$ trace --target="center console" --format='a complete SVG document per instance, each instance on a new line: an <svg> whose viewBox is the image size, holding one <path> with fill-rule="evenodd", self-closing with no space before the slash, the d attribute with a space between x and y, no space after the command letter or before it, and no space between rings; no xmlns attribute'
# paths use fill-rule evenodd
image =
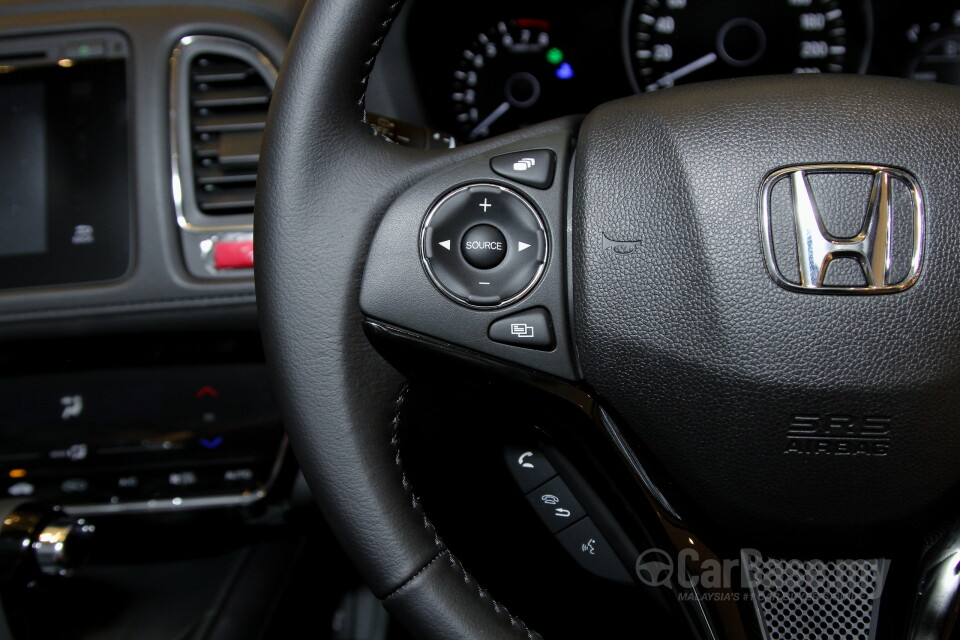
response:
<svg viewBox="0 0 960 640"><path fill-rule="evenodd" d="M83 0L14 2L0 6L0 442L0 524L23 534L13 552L0 526L0 637L24 639L55 637L100 638L135 631L144 640L196 637L254 637L287 598L291 567L302 566L301 539L308 534L320 550L335 546L318 517L288 449L268 380L257 328L250 238L258 143L272 88L271 61L280 61L300 7L295 3L268 0L241 7L200 0L187 11L159 0L122 4ZM76 540L88 546L89 554L70 548ZM323 571L332 570L325 552Z"/></svg>
<svg viewBox="0 0 960 640"><path fill-rule="evenodd" d="M0 352L0 358L14 365L5 370L20 370L22 374L0 377L0 406L5 407L0 433L4 446L0 456L0 489L4 496L66 507L74 515L127 512L151 512L206 507L248 505L264 497L278 477L287 446L255 336L178 335L163 339L153 336L145 346L135 339L110 338L110 348L93 342L80 349L65 343L61 354L41 365L30 348L20 344Z"/></svg>

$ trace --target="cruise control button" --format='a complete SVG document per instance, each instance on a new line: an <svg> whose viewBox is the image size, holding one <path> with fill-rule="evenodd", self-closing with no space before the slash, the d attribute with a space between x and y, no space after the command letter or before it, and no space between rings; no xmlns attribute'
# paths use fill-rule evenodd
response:
<svg viewBox="0 0 960 640"><path fill-rule="evenodd" d="M526 496L528 501L534 508L540 518L547 526L551 533L555 533L569 526L585 516L586 512L560 477L556 477Z"/></svg>
<svg viewBox="0 0 960 640"><path fill-rule="evenodd" d="M599 577L623 583L633 583L631 577L598 529L590 518L585 518L556 535L557 540L579 565L591 573Z"/></svg>
<svg viewBox="0 0 960 640"><path fill-rule="evenodd" d="M500 264L505 257L507 248L505 236L500 230L490 224L481 224L473 227L466 232L461 240L461 249L464 259L471 265L479 269L490 269Z"/></svg>
<svg viewBox="0 0 960 640"><path fill-rule="evenodd" d="M505 460L512 476L524 493L528 492L555 476L556 472L551 464L537 448L512 445L505 448Z"/></svg>
<svg viewBox="0 0 960 640"><path fill-rule="evenodd" d="M491 167L494 172L504 177L519 183L540 189L548 189L552 184L555 171L556 157L553 151L541 149L506 154L494 157L491 161Z"/></svg>
<svg viewBox="0 0 960 640"><path fill-rule="evenodd" d="M552 349L555 345L555 340L551 316L545 308L534 308L499 319L491 324L488 331L489 338L493 341L511 345L546 350Z"/></svg>

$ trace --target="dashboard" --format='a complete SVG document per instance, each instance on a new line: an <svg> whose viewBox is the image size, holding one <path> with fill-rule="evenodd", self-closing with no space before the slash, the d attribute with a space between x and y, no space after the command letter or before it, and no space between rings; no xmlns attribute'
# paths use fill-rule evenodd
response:
<svg viewBox="0 0 960 640"><path fill-rule="evenodd" d="M578 3L537 1L476 3L454 20L445 4L436 0L416 0L407 24L406 36L413 73L427 122L468 143L550 118L586 112L605 101L637 93L663 90L678 85L737 77L787 73L865 73L953 83L960 83L960 4L926 0L911 3L861 0L632 0L621 2Z"/></svg>

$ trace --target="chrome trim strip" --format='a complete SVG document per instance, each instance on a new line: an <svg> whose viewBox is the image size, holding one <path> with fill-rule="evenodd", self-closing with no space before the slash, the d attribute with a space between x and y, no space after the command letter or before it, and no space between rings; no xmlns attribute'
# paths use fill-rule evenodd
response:
<svg viewBox="0 0 960 640"><path fill-rule="evenodd" d="M184 148L180 128L182 119L189 121L189 114L181 116L184 83L189 81L189 65L193 58L204 53L232 56L247 62L256 68L272 91L278 75L278 70L271 60L257 48L240 40L218 36L194 35L182 37L170 55L170 97L169 110L172 181L171 186L178 225L182 230L203 232L212 231L249 230L253 228L252 223L238 224L196 224L188 220L184 205L184 179L192 178L193 170L189 144Z"/></svg>
<svg viewBox="0 0 960 640"><path fill-rule="evenodd" d="M676 510L650 478L634 452L628 444L616 424L604 409L600 408L599 413L602 424L606 431L608 436L615 445L623 457L629 464L643 483L645 487L667 513L679 521L682 519Z"/></svg>
<svg viewBox="0 0 960 640"><path fill-rule="evenodd" d="M637 476L643 483L645 488L667 514L679 521L683 521L676 510L650 478L633 450L629 445L611 416L601 407L598 412L601 424L623 458L629 465ZM718 640L719 636L717 631L705 606L700 585L695 585L691 587L693 610L697 618L699 631L706 634L707 640Z"/></svg>

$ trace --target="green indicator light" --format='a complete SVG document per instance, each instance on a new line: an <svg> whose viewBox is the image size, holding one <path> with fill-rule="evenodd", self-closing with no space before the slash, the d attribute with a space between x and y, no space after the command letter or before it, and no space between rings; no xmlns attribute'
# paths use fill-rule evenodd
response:
<svg viewBox="0 0 960 640"><path fill-rule="evenodd" d="M555 47L548 50L546 54L546 58L549 63L555 65L560 64L563 60L564 55L562 51Z"/></svg>

